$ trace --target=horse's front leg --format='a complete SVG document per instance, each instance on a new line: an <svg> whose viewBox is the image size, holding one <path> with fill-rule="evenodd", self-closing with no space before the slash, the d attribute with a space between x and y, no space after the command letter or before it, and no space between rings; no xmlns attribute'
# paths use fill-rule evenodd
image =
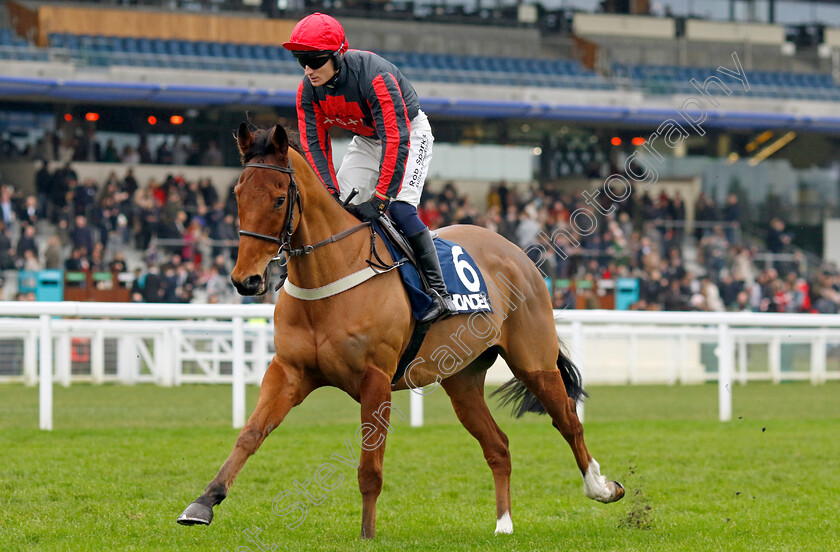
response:
<svg viewBox="0 0 840 552"><path fill-rule="evenodd" d="M358 470L358 480L363 503L361 534L361 538L373 538L375 534L375 514L376 502L381 492L383 481L383 462L386 438L388 431L391 407L391 387L389 377L375 368L368 368L364 374L360 389L361 417L362 422L357 437L361 445L360 463Z"/></svg>
<svg viewBox="0 0 840 552"><path fill-rule="evenodd" d="M187 507L177 520L181 525L210 524L213 517L212 508L224 499L235 478L249 457L255 453L268 434L281 423L291 408L301 403L308 394L318 386L305 371L280 363L275 355L262 381L256 408L237 438L234 448L215 477L209 484L202 495Z"/></svg>

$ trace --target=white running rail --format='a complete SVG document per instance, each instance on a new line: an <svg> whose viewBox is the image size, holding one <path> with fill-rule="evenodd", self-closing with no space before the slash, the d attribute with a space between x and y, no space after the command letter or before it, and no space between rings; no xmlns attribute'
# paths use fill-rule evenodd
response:
<svg viewBox="0 0 840 552"><path fill-rule="evenodd" d="M259 384L273 354L273 305L208 305L96 303L0 302L0 382L22 381L39 387L40 428L52 429L52 384L70 385L72 381L136 383L145 382L168 386L196 382L232 384L232 417L234 428L245 423L245 384ZM666 312L588 311L557 311L557 330L587 383L697 383L717 380L719 388L719 417L723 422L732 418L732 380L742 383L759 378L774 381L804 379L816 384L840 377L839 369L827 370L829 353L840 349L840 315ZM805 370L792 367L790 359L783 361L783 344L811 346ZM762 370L748 370L748 351L765 346L768 358ZM422 425L422 404L418 393L413 403L412 425ZM713 371L700 360L701 345L705 343L717 366ZM511 377L505 367L493 368L487 380L497 382Z"/></svg>

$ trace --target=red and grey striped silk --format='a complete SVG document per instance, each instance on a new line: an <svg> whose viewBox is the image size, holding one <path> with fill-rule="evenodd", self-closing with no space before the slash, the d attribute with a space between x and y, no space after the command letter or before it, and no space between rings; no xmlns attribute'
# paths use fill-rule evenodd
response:
<svg viewBox="0 0 840 552"><path fill-rule="evenodd" d="M306 77L299 87L297 97L298 122L302 145L308 160L326 186L334 192L339 192L332 159L330 138L327 130L332 126L338 126L356 134L381 141L382 154L377 192L394 198L400 191L409 150L410 122L419 112L419 101L413 87L393 64L371 52L350 50L344 55L339 74L328 84L314 88Z"/></svg>

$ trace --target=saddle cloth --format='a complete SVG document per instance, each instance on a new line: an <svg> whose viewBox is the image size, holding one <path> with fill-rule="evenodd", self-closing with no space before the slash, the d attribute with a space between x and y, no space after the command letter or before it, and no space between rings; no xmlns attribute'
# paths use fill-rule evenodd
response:
<svg viewBox="0 0 840 552"><path fill-rule="evenodd" d="M434 241L447 289L460 313L493 312L490 303L484 278L475 262L466 250L455 242L436 237ZM373 225L373 229L382 239L394 260L407 259L398 269L410 300L413 318L418 319L431 307L433 299L427 294L414 260L412 251L406 240L386 217L380 217Z"/></svg>

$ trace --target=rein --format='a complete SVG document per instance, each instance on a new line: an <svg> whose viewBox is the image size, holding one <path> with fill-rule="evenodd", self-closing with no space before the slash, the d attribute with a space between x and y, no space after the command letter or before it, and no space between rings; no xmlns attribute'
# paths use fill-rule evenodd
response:
<svg viewBox="0 0 840 552"><path fill-rule="evenodd" d="M294 177L294 171L290 161L289 166L285 167L262 163L246 163L245 168L253 168L273 170L290 175L290 181L287 194L287 205L285 218L282 229L278 237L239 229L239 235L262 240L277 244L279 248L276 260L282 252L286 252L289 256L298 256L307 255L321 247L338 241L366 227L370 227L370 222L364 222L345 230L330 236L326 239L314 244L305 244L299 248L292 248L290 243L294 229L294 208L297 207L303 216L303 208L301 198Z"/></svg>

